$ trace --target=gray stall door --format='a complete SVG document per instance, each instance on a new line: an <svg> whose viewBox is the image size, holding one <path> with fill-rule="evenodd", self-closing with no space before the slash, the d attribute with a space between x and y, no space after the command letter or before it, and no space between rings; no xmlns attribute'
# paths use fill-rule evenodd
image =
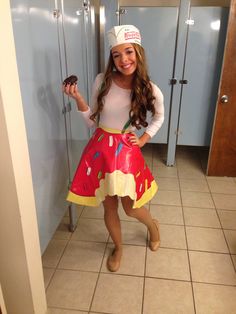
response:
<svg viewBox="0 0 236 314"><path fill-rule="evenodd" d="M183 85L183 91L180 106L180 110L177 145L209 146L210 144L213 123L215 111L222 62L223 56L228 14L228 9L219 7L191 7L189 22L189 30L186 51L186 57L184 78L188 83Z"/></svg>
<svg viewBox="0 0 236 314"><path fill-rule="evenodd" d="M177 136L177 144L186 145L195 145L204 146L210 144L210 140L214 116L219 79L222 60L227 21L228 9L219 7L207 7L192 7L190 16L188 20L182 20L181 23L185 23L189 30L184 44L186 44L186 61L183 65L184 80L187 80L187 84L183 86L180 102L178 130L177 128L175 132ZM145 48L147 55L151 78L161 89L165 97L165 121L163 126L160 131L152 140L157 143L167 143L167 139L169 124L169 117L171 105L171 89L170 80L174 71L175 48L177 28L178 11L178 7L135 7L121 6L126 11L121 11L120 20L120 24L134 24L141 30L143 47ZM177 84L181 83L179 77Z"/></svg>
<svg viewBox="0 0 236 314"><path fill-rule="evenodd" d="M78 76L78 86L81 93L83 95L87 102L89 102L94 77L97 69L94 69L94 61L96 55L94 46L95 42L92 32L95 26L93 7L84 7L84 1L72 0L62 1L62 6L60 9L63 14L63 20L61 21L59 30L64 34L60 38L64 38L64 43L61 43L62 49L62 54L64 54L62 70L63 70L63 77L74 74ZM89 137L89 131L80 114L77 109L75 102L64 95L64 100L66 105L70 102L72 110L67 113L70 120L70 145L71 176L72 178L83 149Z"/></svg>
<svg viewBox="0 0 236 314"><path fill-rule="evenodd" d="M172 76L174 64L176 35L178 18L178 7L134 7L122 6L121 9L125 9L125 13L120 15L120 24L133 24L140 29L142 36L142 45L146 52L151 80L160 87L164 95L165 107L165 120L163 125L159 132L152 138L151 142L158 143L167 143L168 133L168 119L170 112L171 91L170 80Z"/></svg>
<svg viewBox="0 0 236 314"><path fill-rule="evenodd" d="M73 114L70 114L65 106L68 102L62 94L61 85L63 78L68 74L76 73L79 77L79 83L86 97L87 84L88 80L86 74L86 55L82 44L85 40L83 10L80 16L79 11L83 1L65 1L64 10L62 1L11 0L11 5L17 60L24 111L33 181L41 248L42 253L52 237L68 206L66 199L69 181L69 175L73 167L70 160L73 153L69 149L69 160L67 150L70 146L72 135L77 142L85 140L89 133L84 127L80 118L73 107ZM69 62L65 61L66 56Z"/></svg>
<svg viewBox="0 0 236 314"><path fill-rule="evenodd" d="M58 7L61 16L58 20L59 28L59 40L62 59L62 77L64 78L73 74L78 77L78 88L85 99L89 104L92 86L95 76L97 73L97 53L95 53L98 49L96 42L95 23L95 16L94 7L89 1L67 0L65 1L61 0ZM69 154L69 185L70 185L77 167L83 150L89 138L90 133L82 117L78 111L75 101L63 94L63 100L68 113L66 113L69 123L67 127ZM77 220L77 206L70 202L69 208L70 218L71 216L69 228L72 232L75 229Z"/></svg>
<svg viewBox="0 0 236 314"><path fill-rule="evenodd" d="M52 13L54 8L54 3L49 1L33 1L11 0L14 34L19 75L29 149L34 191L37 212L37 216L40 238L41 250L44 251L52 235L65 212L67 205L65 201L68 174L64 117L62 114L62 97L60 88L61 82L59 55L57 36L57 25Z"/></svg>

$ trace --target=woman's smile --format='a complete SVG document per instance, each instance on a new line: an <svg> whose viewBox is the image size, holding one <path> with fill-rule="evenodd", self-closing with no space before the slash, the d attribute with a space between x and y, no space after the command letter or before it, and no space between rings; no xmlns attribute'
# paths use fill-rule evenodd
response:
<svg viewBox="0 0 236 314"><path fill-rule="evenodd" d="M128 64L121 66L125 69L127 69L131 67L133 65L131 64Z"/></svg>

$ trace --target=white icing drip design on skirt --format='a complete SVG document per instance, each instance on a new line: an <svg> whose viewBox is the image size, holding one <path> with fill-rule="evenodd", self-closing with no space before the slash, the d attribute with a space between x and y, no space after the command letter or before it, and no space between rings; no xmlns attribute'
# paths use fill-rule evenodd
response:
<svg viewBox="0 0 236 314"><path fill-rule="evenodd" d="M110 135L109 138L109 147L112 147L113 145L113 136Z"/></svg>
<svg viewBox="0 0 236 314"><path fill-rule="evenodd" d="M89 176L91 172L91 167L88 167L87 170L87 175Z"/></svg>
<svg viewBox="0 0 236 314"><path fill-rule="evenodd" d="M140 193L142 190L142 185L141 183L139 190Z"/></svg>

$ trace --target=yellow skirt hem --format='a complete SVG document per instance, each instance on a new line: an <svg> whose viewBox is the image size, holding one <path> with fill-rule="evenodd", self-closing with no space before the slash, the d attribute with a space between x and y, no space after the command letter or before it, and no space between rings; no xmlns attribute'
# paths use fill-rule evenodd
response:
<svg viewBox="0 0 236 314"><path fill-rule="evenodd" d="M98 207L104 200L106 195L101 199L99 200L95 197L81 196L69 191L67 198L67 201L81 205L94 207ZM158 187L155 181L152 181L150 188L143 193L142 197L138 200L134 200L133 208L139 208L150 201L156 193L158 189ZM133 199L133 195L120 195L120 191L113 191L113 195L107 194L111 196L112 196L116 195L120 197L123 197L128 196L132 199Z"/></svg>

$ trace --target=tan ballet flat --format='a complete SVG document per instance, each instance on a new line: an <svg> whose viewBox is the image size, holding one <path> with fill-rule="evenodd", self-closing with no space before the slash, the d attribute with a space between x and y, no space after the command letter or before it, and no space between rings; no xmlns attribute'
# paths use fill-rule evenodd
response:
<svg viewBox="0 0 236 314"><path fill-rule="evenodd" d="M114 258L114 254L116 250L114 249L111 255L108 257L107 262L107 267L109 271L114 272L118 271L120 267L120 262L121 258L118 262L117 259L115 262Z"/></svg>
<svg viewBox="0 0 236 314"><path fill-rule="evenodd" d="M153 219L153 221L155 225L158 232L158 238L159 240L157 241L151 241L149 242L149 246L152 251L157 251L160 246L160 240L159 226L159 222L155 219Z"/></svg>

